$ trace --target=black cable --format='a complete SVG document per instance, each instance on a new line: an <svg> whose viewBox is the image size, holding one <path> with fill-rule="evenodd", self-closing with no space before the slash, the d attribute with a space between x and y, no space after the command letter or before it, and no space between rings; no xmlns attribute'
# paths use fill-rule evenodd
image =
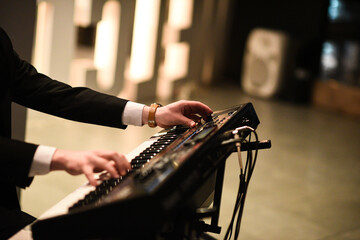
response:
<svg viewBox="0 0 360 240"><path fill-rule="evenodd" d="M255 144L256 144L255 151L254 161L252 162L254 162L253 167L251 170L250 177L251 177L254 170L254 168L257 158L258 153L258 149L259 141L258 136L256 132L257 131L252 132L254 133L256 139Z"/></svg>
<svg viewBox="0 0 360 240"><path fill-rule="evenodd" d="M231 239L233 228L234 221L238 212L238 210L241 205L241 204L243 197L243 191L245 187L244 185L245 183L245 178L247 169L248 161L246 161L246 164L244 173L239 175L239 184L238 191L237 195L233 212L232 217L224 239L228 239L227 240ZM243 140L243 142L246 142L246 140Z"/></svg>
<svg viewBox="0 0 360 240"><path fill-rule="evenodd" d="M247 149L247 155L245 167L243 173L240 173L239 180L239 184L238 191L233 212L232 217L225 235L224 240L230 240L233 232L234 222L236 217L235 231L234 235L234 239L238 239L243 211L244 207L245 199L248 187L249 182L255 167L258 151L258 136L255 130L251 132L255 134L256 142L255 152L254 157L251 148ZM241 143L251 143L251 133L250 133L247 140L242 138Z"/></svg>
<svg viewBox="0 0 360 240"><path fill-rule="evenodd" d="M251 162L249 160L249 150L246 152L248 152L245 165L244 176L246 177L248 175L248 171L247 169L249 168L249 164L251 164ZM243 143L248 143L251 141L247 141L246 138ZM251 140L251 138L248 139Z"/></svg>
<svg viewBox="0 0 360 240"><path fill-rule="evenodd" d="M257 157L258 147L258 137L256 132L254 130L253 134L254 133L256 140L256 145L254 158L253 159L252 150L250 149L247 150L248 154L246 154L250 157L247 159L249 162L249 168L248 175L247 175L245 187L239 211L236 224L234 239L238 239L239 234L240 232L240 228L242 217L244 206L245 201L248 187L250 180L251 177L254 170L255 165ZM251 139L251 135L250 134L249 140Z"/></svg>
<svg viewBox="0 0 360 240"><path fill-rule="evenodd" d="M223 239L231 239L232 232L233 226L234 221L237 213L237 210L241 201L242 194L241 189L242 188L241 183L243 181L240 181L239 184L237 195L234 208L233 214L231 220L229 224L229 226L225 235L225 238Z"/></svg>
<svg viewBox="0 0 360 240"><path fill-rule="evenodd" d="M241 222L244 206L248 185L250 179L249 178L250 170L252 167L252 154L251 150L248 149L247 154L247 160L248 166L247 175L246 175L244 180L243 180L245 184L243 191L243 196L240 203L240 208L238 213L236 222L235 229L234 239L238 239L238 234L239 236Z"/></svg>

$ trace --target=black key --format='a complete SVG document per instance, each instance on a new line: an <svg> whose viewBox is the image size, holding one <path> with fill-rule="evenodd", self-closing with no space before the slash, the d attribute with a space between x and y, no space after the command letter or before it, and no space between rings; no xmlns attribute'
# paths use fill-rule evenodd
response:
<svg viewBox="0 0 360 240"><path fill-rule="evenodd" d="M150 159L133 159L131 162L131 164L144 164L150 161L148 160Z"/></svg>
<svg viewBox="0 0 360 240"><path fill-rule="evenodd" d="M148 149L142 152L142 154L157 154L163 150L161 149L155 149L153 148L151 149L152 148Z"/></svg>
<svg viewBox="0 0 360 240"><path fill-rule="evenodd" d="M145 165L143 164L132 164L132 168L135 169L141 168Z"/></svg>

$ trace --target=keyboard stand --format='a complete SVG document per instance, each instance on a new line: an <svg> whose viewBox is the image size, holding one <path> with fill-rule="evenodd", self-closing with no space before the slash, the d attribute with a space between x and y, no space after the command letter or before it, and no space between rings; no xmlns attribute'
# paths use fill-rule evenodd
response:
<svg viewBox="0 0 360 240"><path fill-rule="evenodd" d="M171 232L167 233L164 239L181 239L185 236L190 239L205 240L213 240L217 239L207 233L209 232L218 234L221 232L221 228L218 224L219 219L222 194L224 177L225 173L225 166L226 160L232 152L233 152L237 152L236 147L234 147L233 151L226 155L222 156L222 160L216 171L216 181L214 191L213 202L212 207L206 208L199 208L194 211L189 209L183 216L179 217L180 220L175 223L176 229L171 229ZM256 146L258 150L271 148L271 140L265 140L263 141L246 143L242 145L241 151L255 150ZM205 223L202 219L211 217L210 224ZM242 204L244 204L246 194L242 200Z"/></svg>

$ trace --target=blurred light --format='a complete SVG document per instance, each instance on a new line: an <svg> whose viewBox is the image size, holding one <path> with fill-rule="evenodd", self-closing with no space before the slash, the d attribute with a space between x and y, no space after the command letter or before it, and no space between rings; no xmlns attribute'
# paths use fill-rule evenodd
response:
<svg viewBox="0 0 360 240"><path fill-rule="evenodd" d="M186 76L188 71L188 61L190 48L188 43L183 42L185 43L175 43L169 44L166 49L164 70L166 74L166 76L172 80L178 79L182 78Z"/></svg>
<svg viewBox="0 0 360 240"><path fill-rule="evenodd" d="M188 74L188 67L190 51L190 47L188 43L184 42L179 42L180 38L180 33L182 30L190 28L192 24L193 0L170 0L168 21L164 29L162 42L165 49L165 54L163 66L161 68L160 75L157 86L157 96L161 99L169 99L174 91L173 86L174 86L173 82L183 78Z"/></svg>
<svg viewBox="0 0 360 240"><path fill-rule="evenodd" d="M192 23L193 4L193 0L171 0L169 6L169 12L168 23L174 27L178 29L186 29L190 27Z"/></svg>
<svg viewBox="0 0 360 240"><path fill-rule="evenodd" d="M159 15L160 7L160 0L137 0L136 4L135 13L133 36L133 40L132 44L130 61L129 76L130 80L137 82L142 82L151 79L153 75L156 47L158 24Z"/></svg>
<svg viewBox="0 0 360 240"><path fill-rule="evenodd" d="M98 69L98 73L97 77L99 86L105 90L109 89L113 86L115 79L116 61L118 49L118 39L119 35L120 19L121 9L120 2L115 0L110 0L105 3L103 10L103 16L102 20L98 23L97 27L97 31L95 44L94 63L95 67Z"/></svg>
<svg viewBox="0 0 360 240"><path fill-rule="evenodd" d="M338 54L337 49L334 43L329 42L325 42L323 46L323 48L321 60L322 66L325 71L328 70L334 69L338 67L338 61L337 56Z"/></svg>
<svg viewBox="0 0 360 240"><path fill-rule="evenodd" d="M337 20L339 17L340 13L340 9L339 9L341 6L339 0L330 0L330 4L328 10L328 15L331 21L332 20Z"/></svg>
<svg viewBox="0 0 360 240"><path fill-rule="evenodd" d="M331 21L345 21L350 20L351 16L349 10L351 10L346 8L349 7L349 3L345 4L343 0L330 0L330 3L328 9L328 16Z"/></svg>
<svg viewBox="0 0 360 240"><path fill-rule="evenodd" d="M80 26L85 27L90 25L91 23L91 16L92 0L75 0L75 7L74 22L76 26Z"/></svg>
<svg viewBox="0 0 360 240"><path fill-rule="evenodd" d="M330 0L330 7L335 8L341 7L340 6L340 1L338 0Z"/></svg>
<svg viewBox="0 0 360 240"><path fill-rule="evenodd" d="M39 72L41 72L45 74L49 74L50 68L51 41L53 28L53 24L54 8L52 4L48 2L39 2L38 5L37 22L35 38L35 44L32 62Z"/></svg>

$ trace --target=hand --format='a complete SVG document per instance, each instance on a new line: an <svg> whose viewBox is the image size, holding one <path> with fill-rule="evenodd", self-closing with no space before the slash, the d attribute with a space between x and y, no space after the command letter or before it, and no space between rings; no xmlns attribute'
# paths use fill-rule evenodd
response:
<svg viewBox="0 0 360 240"><path fill-rule="evenodd" d="M177 125L183 125L189 127L194 127L198 121L200 121L201 117L206 120L213 111L209 107L202 103L197 101L191 101L181 100L162 107L159 107L156 112L155 117L156 124L160 127L165 128L171 127ZM145 107L148 109L144 109L145 114L143 114L143 121L145 125L147 123L148 115L148 111L149 107Z"/></svg>
<svg viewBox="0 0 360 240"><path fill-rule="evenodd" d="M84 173L91 185L95 186L99 184L94 177L94 173L99 172L106 170L112 177L117 178L121 175L125 175L130 168L131 170L131 166L125 156L116 152L108 151L72 151L57 149L54 154L50 166L50 170L64 170L72 175L76 175Z"/></svg>

